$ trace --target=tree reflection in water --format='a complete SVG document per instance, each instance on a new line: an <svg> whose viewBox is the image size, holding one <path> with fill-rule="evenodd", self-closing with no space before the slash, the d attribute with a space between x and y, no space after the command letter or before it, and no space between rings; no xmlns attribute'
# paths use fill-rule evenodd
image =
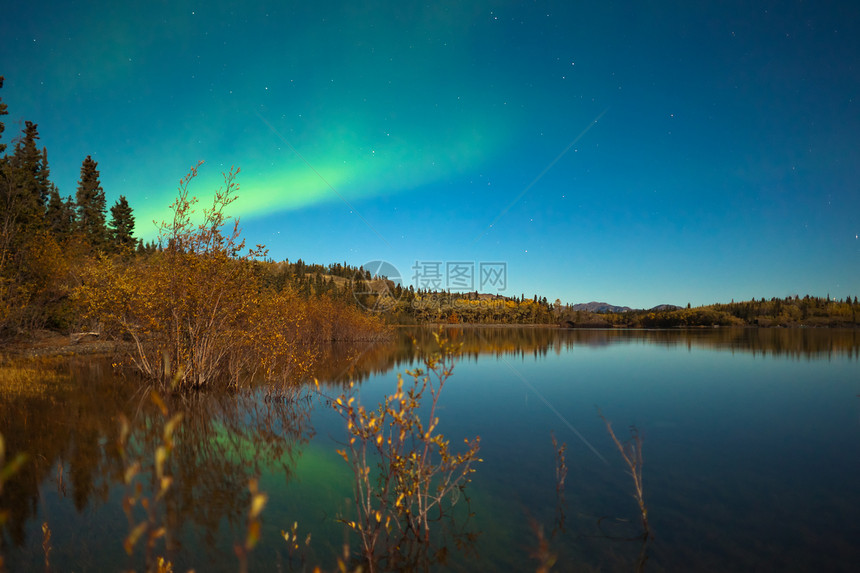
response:
<svg viewBox="0 0 860 573"><path fill-rule="evenodd" d="M27 462L4 486L0 506L9 512L0 547L10 570L30 569L43 563L41 524L48 521L52 535L52 563L59 569L122 569L122 541L129 529L118 503L122 496L124 464L118 449L120 415L132 421L129 456L146 461L140 480L151 479L155 448L160 444L163 421L137 380L117 377L108 358L79 357L0 364L0 429L5 439L7 460L24 451L30 455ZM178 569L207 566L196 558L205 552L228 568L236 564L231 544L243 537L249 501L248 479L267 473L286 482L292 480L302 454L314 434L309 419L317 401L291 385L232 394L194 393L170 399L170 410L184 413L168 470L175 480L162 505L164 522L172 532L166 554ZM759 356L780 356L795 360L839 358L860 359L860 330L800 329L716 329L645 331L615 330L589 331L556 329L451 327L446 331L453 341L462 343L464 361L480 356L540 356L586 347L634 344L716 349ZM413 367L423 348L432 348L432 329L411 329L418 342L416 349L406 337L395 337L390 342L325 348L314 373L333 396L350 381L361 382L374 374ZM325 510L332 520L339 508L336 503ZM341 548L337 546L323 558L332 558ZM7 382L17 377L24 381L16 385ZM276 527L289 528L292 518ZM136 555L128 566L142 563ZM311 530L300 522L303 533Z"/></svg>
<svg viewBox="0 0 860 573"><path fill-rule="evenodd" d="M155 450L162 443L163 417L137 380L126 380L114 375L109 361L91 358L42 362L39 368L56 383L41 393L4 394L0 403L0 428L10 453L31 452L30 460L5 486L0 504L10 514L2 534L3 542L32 553L40 539L27 538L27 522L44 518L42 486L54 482L58 497L71 497L77 513L94 513L110 502L112 491L122 490L125 465L119 449L119 419L124 416L131 422L126 449L127 459L141 461L140 479L147 491L153 490ZM164 397L171 412L182 412L183 420L174 433L175 447L164 470L175 479L163 501L162 518L169 532L193 532L212 555L224 551L217 547L219 529L226 524L232 530L243 529L249 501L248 480L267 471L290 479L302 447L314 435L308 424L313 402L306 391L297 389L267 397L260 391L237 393L196 393ZM55 539L83 537L88 532L63 530L64 523L49 523ZM119 549L127 531L106 523L102 525ZM168 556L182 550L181 535L169 534ZM55 547L54 563L62 562L63 548Z"/></svg>

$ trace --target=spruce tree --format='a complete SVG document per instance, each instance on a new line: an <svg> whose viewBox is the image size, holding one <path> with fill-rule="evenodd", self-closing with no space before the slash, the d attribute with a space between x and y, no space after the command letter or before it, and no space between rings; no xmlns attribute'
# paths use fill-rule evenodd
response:
<svg viewBox="0 0 860 573"><path fill-rule="evenodd" d="M75 231L77 227L77 206L74 198L69 194L64 201L64 217L69 221L69 232L71 233Z"/></svg>
<svg viewBox="0 0 860 573"><path fill-rule="evenodd" d="M11 159L9 175L11 179L7 204L23 233L30 235L43 225L45 203L49 193L47 154L37 149L36 142L39 138L37 125L26 120L22 139L18 141Z"/></svg>
<svg viewBox="0 0 860 573"><path fill-rule="evenodd" d="M46 209L46 222L49 229L58 235L61 234L62 220L62 215L64 207L63 200L55 186L52 186L49 192L49 197Z"/></svg>
<svg viewBox="0 0 860 573"><path fill-rule="evenodd" d="M64 200L60 195L56 187L52 184L50 187L48 203L46 209L46 222L47 226L54 234L59 239L64 239L69 237L75 229L75 205L70 195Z"/></svg>
<svg viewBox="0 0 860 573"><path fill-rule="evenodd" d="M110 208L111 215L111 219L109 223L109 231L112 244L116 250L127 250L131 251L134 248L136 241L133 236L135 222L131 207L129 205L125 196L121 195L114 205Z"/></svg>
<svg viewBox="0 0 860 573"><path fill-rule="evenodd" d="M102 247L107 240L107 230L105 222L106 201L104 192L99 181L99 173L96 162L88 155L82 163L81 176L76 194L77 212L77 228L88 240L93 247Z"/></svg>
<svg viewBox="0 0 860 573"><path fill-rule="evenodd" d="M16 218L10 209L14 197L12 179L12 172L9 160L5 155L6 144L0 142L0 164L0 285L5 274L6 264L13 240L16 234L13 228ZM8 115L7 105L0 100L0 120L4 115ZM0 121L0 138L5 130L4 122ZM3 292L0 288L0 303L3 303ZM4 77L0 75L0 89L3 85Z"/></svg>
<svg viewBox="0 0 860 573"><path fill-rule="evenodd" d="M48 165L47 148L43 147L40 155L39 166L36 173L36 181L39 194L39 202L42 207L46 207L49 197L50 191L53 186L49 179L50 169Z"/></svg>
<svg viewBox="0 0 860 573"><path fill-rule="evenodd" d="M3 103L1 98L0 101L0 118L5 115L8 115L7 104ZM2 138L2 135L5 130L5 126L4 122L0 121L0 138ZM5 153L6 146L4 143L0 142L0 154ZM4 81L4 77L0 75L0 89L2 89ZM0 161L2 161L1 157Z"/></svg>

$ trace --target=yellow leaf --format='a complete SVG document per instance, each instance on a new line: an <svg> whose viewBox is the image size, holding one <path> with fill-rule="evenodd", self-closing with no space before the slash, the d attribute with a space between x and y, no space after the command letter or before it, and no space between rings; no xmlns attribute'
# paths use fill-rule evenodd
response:
<svg viewBox="0 0 860 573"><path fill-rule="evenodd" d="M161 478L161 489L158 495L159 498L165 494L172 484L172 477L166 476Z"/></svg>
<svg viewBox="0 0 860 573"><path fill-rule="evenodd" d="M248 532L246 540L246 549L253 549L259 540L260 538L260 531L261 527L259 521L252 521L248 526Z"/></svg>
<svg viewBox="0 0 860 573"><path fill-rule="evenodd" d="M165 424L163 433L166 441L170 441L170 439L177 425L181 422L183 415L182 413L177 413Z"/></svg>
<svg viewBox="0 0 860 573"><path fill-rule="evenodd" d="M156 474L160 479L163 475L163 467L166 460L168 454L167 449L163 446L159 446L156 450L155 456L156 468Z"/></svg>
<svg viewBox="0 0 860 573"><path fill-rule="evenodd" d="M265 506L267 501L267 496L264 494L258 494L253 497L252 502L250 513L251 518L253 519L259 516L259 515Z"/></svg>
<svg viewBox="0 0 860 573"><path fill-rule="evenodd" d="M158 393L158 392L153 390L151 393L151 399L155 405L159 408L164 416L167 416L168 410L166 405Z"/></svg>
<svg viewBox="0 0 860 573"><path fill-rule="evenodd" d="M133 479L140 469L140 462L136 462L126 469L124 476L124 480L126 484L130 484Z"/></svg>
<svg viewBox="0 0 860 573"><path fill-rule="evenodd" d="M142 535L147 527L147 523L145 522L139 524L130 532L129 536L125 539L124 543L124 547L128 555L132 554L134 546Z"/></svg>

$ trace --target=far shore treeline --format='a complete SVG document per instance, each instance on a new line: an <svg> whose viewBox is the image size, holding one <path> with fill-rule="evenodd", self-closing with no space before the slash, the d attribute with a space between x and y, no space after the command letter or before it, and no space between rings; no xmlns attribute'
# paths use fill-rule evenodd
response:
<svg viewBox="0 0 860 573"><path fill-rule="evenodd" d="M51 181L47 149L40 146L37 124L28 121L9 147L2 140L5 125L0 121L0 340L19 339L42 329L65 333L91 331L130 343L129 363L149 377L165 382L179 376L186 385L200 387L222 377L229 386L259 372L291 378L307 369L321 343L336 340L354 340L383 336L388 324L463 323L494 324L551 324L567 327L604 328L610 327L653 328L731 326L859 326L857 295L842 298L795 296L683 308L663 305L654 309L600 312L540 296L504 296L481 293L433 292L400 285L345 262L327 265L270 260L263 246L246 249L236 220L226 212L238 192L238 168L225 174L224 186L216 192L210 205L197 213L187 189L198 171L195 166L181 182L170 220L159 225L157 240L146 243L135 237L134 210L123 195L108 209L97 163L90 155L83 158L79 183L74 195L63 196ZM0 99L0 119L8 112Z"/></svg>
<svg viewBox="0 0 860 573"><path fill-rule="evenodd" d="M458 293L417 291L394 288L395 297L383 315L393 324L533 324L556 325L567 328L650 328L735 327L832 327L853 328L860 327L860 306L856 297L846 296L843 300L827 297L795 296L715 304L698 307L662 305L653 309L593 310L584 307L591 306L563 304L558 300L550 304L545 298L509 297L475 293Z"/></svg>

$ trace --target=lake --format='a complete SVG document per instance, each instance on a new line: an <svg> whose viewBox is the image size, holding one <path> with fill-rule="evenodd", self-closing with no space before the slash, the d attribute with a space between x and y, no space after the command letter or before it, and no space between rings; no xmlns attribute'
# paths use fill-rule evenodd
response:
<svg viewBox="0 0 860 573"><path fill-rule="evenodd" d="M480 436L482 459L437 541L433 570L537 570L541 535L558 571L856 571L860 564L860 330L723 329L679 331L573 330L481 327L448 329L449 338L462 344L462 353L440 397L440 428L457 452L465 439ZM397 374L420 365L422 349L432 348L431 329L399 329L390 342L334 349L319 369L320 388L270 396L262 389L234 394L199 394L165 399L169 414L183 412L168 467L173 483L165 496L151 504L153 522L167 529L153 553L169 557L176 571L238 571L240 566L233 547L247 537L251 477L266 495L260 540L250 556L251 571L333 569L346 544L355 551L361 543L339 520L353 517L352 473L337 451L347 439L346 422L329 404L355 380L355 399L371 407L396 389ZM0 427L9 453L28 452L29 462L4 485L0 509L9 510L0 548L10 571L45 569L43 523L50 529L50 566L59 571L144 570L144 540L129 558L122 546L133 525L148 518L139 502L132 510L131 525L122 505L136 494L123 480L128 468L140 459L141 495L153 497L155 449L163 443L164 416L135 381L116 374L110 359L87 356L36 362L29 382L0 392ZM619 440L627 440L634 425L642 439L644 495L652 537L644 541L632 478L599 413L612 423ZM554 438L564 449L565 481L559 489ZM300 543L296 550L281 535L295 524ZM131 420L129 439L119 448L121 419Z"/></svg>

